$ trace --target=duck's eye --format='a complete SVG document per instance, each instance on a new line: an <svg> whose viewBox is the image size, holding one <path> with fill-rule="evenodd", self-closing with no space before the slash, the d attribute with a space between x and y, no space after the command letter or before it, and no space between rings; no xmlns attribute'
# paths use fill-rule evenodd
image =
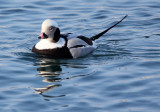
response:
<svg viewBox="0 0 160 112"><path fill-rule="evenodd" d="M51 31L53 31L54 27L52 26L48 29Z"/></svg>

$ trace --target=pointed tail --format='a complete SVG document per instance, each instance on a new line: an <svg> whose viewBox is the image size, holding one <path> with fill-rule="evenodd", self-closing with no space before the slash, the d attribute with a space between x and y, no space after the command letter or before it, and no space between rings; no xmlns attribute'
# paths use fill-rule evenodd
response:
<svg viewBox="0 0 160 112"><path fill-rule="evenodd" d="M128 15L125 15L122 19L115 24L110 27L102 32L90 38L92 41L96 40L97 39L107 32L114 27L124 20Z"/></svg>

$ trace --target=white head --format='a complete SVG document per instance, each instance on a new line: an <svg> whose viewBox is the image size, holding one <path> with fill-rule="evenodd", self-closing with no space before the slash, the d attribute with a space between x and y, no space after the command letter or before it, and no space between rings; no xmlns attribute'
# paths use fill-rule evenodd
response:
<svg viewBox="0 0 160 112"><path fill-rule="evenodd" d="M39 37L37 38L42 39L48 39L46 40L51 41L55 43L56 42L60 39L60 31L58 27L58 23L57 25L56 21L50 19L46 19L42 24L41 29L41 33Z"/></svg>

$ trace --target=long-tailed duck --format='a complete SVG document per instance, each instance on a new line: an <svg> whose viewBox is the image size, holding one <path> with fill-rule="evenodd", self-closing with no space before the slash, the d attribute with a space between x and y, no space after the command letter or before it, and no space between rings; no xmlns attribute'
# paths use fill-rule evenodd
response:
<svg viewBox="0 0 160 112"><path fill-rule="evenodd" d="M84 56L90 53L96 49L96 46L94 41L100 37L111 29L117 25L123 20L127 17L127 15L122 18L122 19L112 26L100 33L92 37L88 38L84 36L80 35L77 36L77 35L70 33L64 34L60 34L60 30L57 23L53 20L49 19L46 19L42 24L41 29L41 33L39 37L37 37L41 40L32 48L32 52L43 55L48 56L55 58L76 58Z"/></svg>

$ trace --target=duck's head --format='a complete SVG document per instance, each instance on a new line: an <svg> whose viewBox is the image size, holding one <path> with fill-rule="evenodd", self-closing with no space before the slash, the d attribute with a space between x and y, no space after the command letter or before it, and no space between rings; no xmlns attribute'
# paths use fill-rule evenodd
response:
<svg viewBox="0 0 160 112"><path fill-rule="evenodd" d="M42 24L41 29L41 33L39 37L37 38L42 39L48 39L46 40L51 41L55 43L56 42L60 39L60 31L58 27L58 25L56 21L50 19L46 19Z"/></svg>

